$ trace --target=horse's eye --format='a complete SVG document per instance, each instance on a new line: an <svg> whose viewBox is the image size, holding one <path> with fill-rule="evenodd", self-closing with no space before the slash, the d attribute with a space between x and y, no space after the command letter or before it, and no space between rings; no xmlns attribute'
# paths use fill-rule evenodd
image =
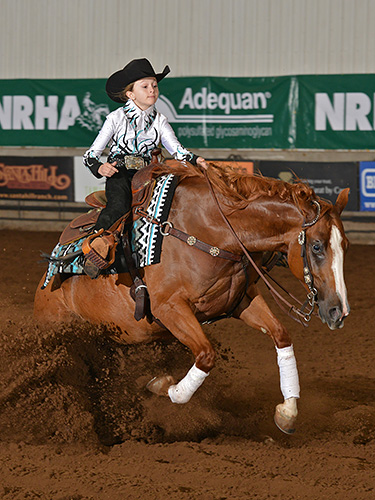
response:
<svg viewBox="0 0 375 500"><path fill-rule="evenodd" d="M312 250L314 254L318 255L322 253L322 245L320 243L316 242L312 244Z"/></svg>

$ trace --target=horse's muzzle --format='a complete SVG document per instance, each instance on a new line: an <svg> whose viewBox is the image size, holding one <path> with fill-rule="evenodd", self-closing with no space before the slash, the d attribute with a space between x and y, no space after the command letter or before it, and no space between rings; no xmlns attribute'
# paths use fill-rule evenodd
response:
<svg viewBox="0 0 375 500"><path fill-rule="evenodd" d="M332 330L338 329L344 327L344 320L349 314L350 311L348 307L344 312L342 305L336 305L332 307L324 307L324 305L318 303L319 307L319 315L322 322L327 324L328 327Z"/></svg>

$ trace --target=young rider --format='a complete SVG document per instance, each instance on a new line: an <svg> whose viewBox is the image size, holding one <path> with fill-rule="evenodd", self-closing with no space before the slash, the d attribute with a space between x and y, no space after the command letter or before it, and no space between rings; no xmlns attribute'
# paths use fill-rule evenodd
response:
<svg viewBox="0 0 375 500"><path fill-rule="evenodd" d="M95 140L89 149L84 155L83 162L97 178L106 177L106 183L105 188L107 200L107 204L100 214L94 230L102 229L107 230L121 217L131 209L131 180L136 170L149 163L152 158L152 152L161 143L165 148L175 159L188 161L203 168L207 168L207 164L202 157L198 157L183 147L177 139L173 130L166 117L156 110L155 105L159 95L158 84L170 71L169 66L165 67L162 73L156 74L150 62L146 58L132 60L123 69L116 72L109 77L106 84L106 92L111 99L123 105L108 115L104 124ZM91 248L103 258L107 257L110 247L108 239L99 236L91 241ZM110 149L107 161L101 163L100 158L108 144ZM90 276L95 277L96 272L89 272ZM89 267L92 271L93 264L89 262ZM87 254L86 261L91 258Z"/></svg>

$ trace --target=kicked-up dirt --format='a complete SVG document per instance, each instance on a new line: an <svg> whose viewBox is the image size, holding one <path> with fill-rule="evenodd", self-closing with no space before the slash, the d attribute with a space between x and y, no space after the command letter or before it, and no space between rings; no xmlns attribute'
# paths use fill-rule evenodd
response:
<svg viewBox="0 0 375 500"><path fill-rule="evenodd" d="M2 231L0 235L0 464L0 499L5 500L165 500L281 499L286 500L369 500L375 497L375 324L374 298L375 250L373 246L351 245L346 264L346 281L352 310L342 330L331 331L315 317L307 329L289 318L264 294L271 307L292 333L301 382L297 432L290 437L281 433L273 423L274 407L282 401L275 350L269 338L235 320L226 320L204 327L218 354L217 366L187 405L173 405L168 399L155 396L145 390L146 382L156 375L167 372L180 379L192 365L192 354L176 341L125 347L112 340L106 328L79 323L64 325L53 330L41 330L32 321L33 298L39 280L46 266L40 263L40 251L51 251L57 241L59 233ZM302 288L287 269L277 268L273 274L293 293Z"/></svg>

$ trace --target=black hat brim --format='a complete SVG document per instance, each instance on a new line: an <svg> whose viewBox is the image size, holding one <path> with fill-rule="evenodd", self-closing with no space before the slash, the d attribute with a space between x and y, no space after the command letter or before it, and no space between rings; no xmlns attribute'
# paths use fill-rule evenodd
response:
<svg viewBox="0 0 375 500"><path fill-rule="evenodd" d="M154 77L159 82L170 73L170 69L168 65L164 68L162 72L156 74L147 60L138 60L141 61L147 61L148 64L139 64L136 68L130 71L127 64L123 69L112 74L108 79L106 83L106 91L109 97L114 101L120 103L124 102L122 98L119 95L128 85L144 78Z"/></svg>

